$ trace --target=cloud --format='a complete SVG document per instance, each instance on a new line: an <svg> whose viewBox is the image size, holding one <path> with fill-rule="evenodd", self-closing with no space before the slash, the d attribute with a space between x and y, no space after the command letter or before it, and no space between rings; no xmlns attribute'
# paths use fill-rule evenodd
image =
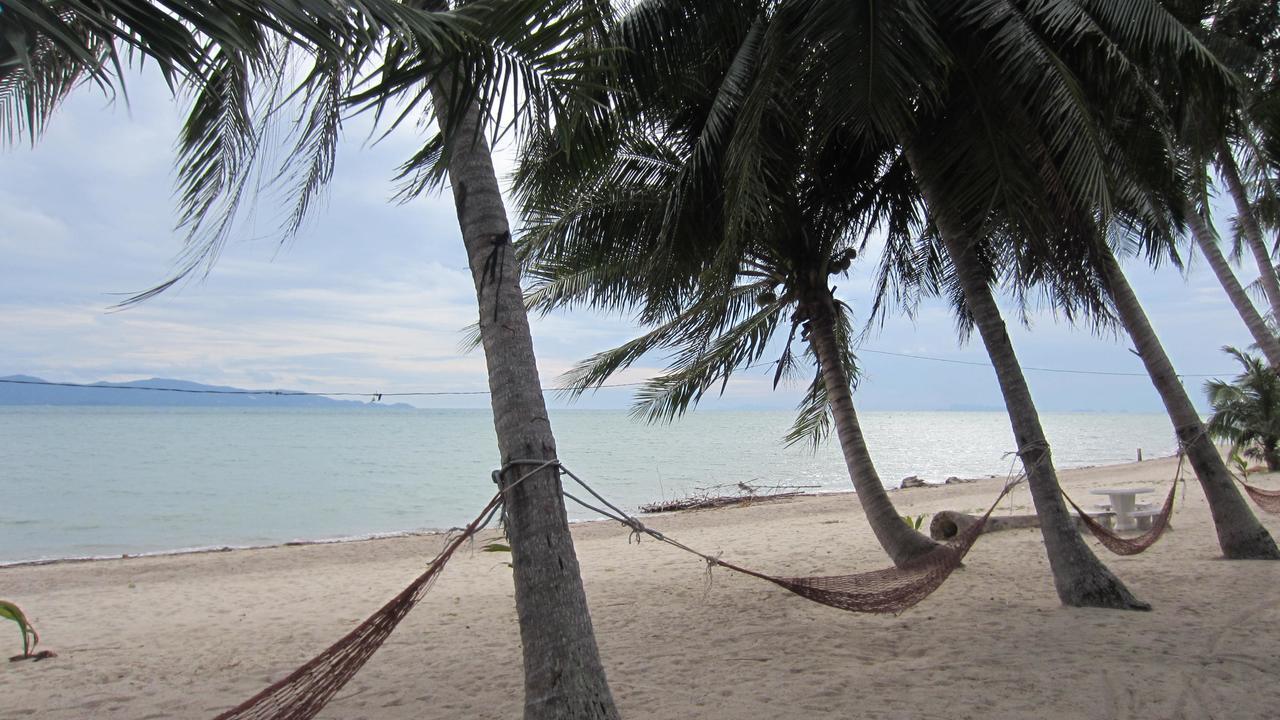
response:
<svg viewBox="0 0 1280 720"><path fill-rule="evenodd" d="M476 390L488 387L482 352L459 353L461 330L476 320L475 293L448 192L390 205L394 169L423 139L413 127L401 129L379 144L366 144L367 120L354 120L339 154L337 175L325 201L295 240L280 245L276 225L287 208L278 196L265 197L209 275L126 312L106 313L122 292L143 290L170 276L184 236L174 230L173 149L182 114L153 75L131 86L132 106L109 105L91 89L72 97L36 149L14 148L5 154L0 201L0 374L18 372L76 381L164 376L221 384L362 392ZM1001 406L999 390L980 341L958 342L952 310L939 300L927 300L913 320L895 315L867 339L866 348L981 363L958 365L861 353L865 375L854 398L860 408L936 408L957 405ZM1223 344L1249 345L1248 335L1202 262L1193 262L1187 279L1168 265L1155 272L1131 260L1130 278L1181 372L1231 370L1217 350ZM1062 324L1047 311L1034 311L1029 331L1009 312L1006 322L1019 357L1026 366L1142 371L1125 337L1102 336ZM628 318L575 310L531 319L543 385L552 386L577 362L639 333ZM1147 380L1026 373L1043 409L1160 409ZM775 390L767 368L736 375L723 397L709 397L704 407L792 407L806 383ZM862 321L871 305L868 288L877 258L874 243L838 291ZM666 359L658 354L617 375L613 383L636 382L663 371ZM581 407L626 407L633 391L622 387L583 397ZM484 396L415 400L433 406L485 406ZM499 172L509 173L511 152L508 146L498 153ZM782 352L778 344L765 355L769 361Z"/></svg>

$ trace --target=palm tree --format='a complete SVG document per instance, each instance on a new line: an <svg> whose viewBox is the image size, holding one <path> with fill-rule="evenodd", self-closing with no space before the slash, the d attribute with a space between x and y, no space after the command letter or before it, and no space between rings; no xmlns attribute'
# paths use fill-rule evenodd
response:
<svg viewBox="0 0 1280 720"><path fill-rule="evenodd" d="M1231 475L1173 367L1113 254L1106 252L1101 257L1101 267L1117 311L1167 410L1181 446L1185 451L1205 493L1215 525L1220 547L1227 559L1280 559L1280 551L1265 527L1261 525L1233 482Z"/></svg>
<svg viewBox="0 0 1280 720"><path fill-rule="evenodd" d="M804 112L798 94L757 121L767 142L754 157L769 166L768 212L743 223L731 200L733 178L720 171L733 160L722 155L739 105L741 82L759 73L756 44L764 38L767 4L742 3L742 7L689 11L691 16L723 14L717 20L683 26L681 44L698 63L663 61L645 38L653 7L642 7L622 22L616 35L633 59L620 86L646 90L616 101L619 112L594 127L603 134L585 143L547 139L543 153L527 156L518 183L528 223L521 248L531 275L541 280L528 300L540 311L575 305L635 312L649 330L635 339L584 361L566 377L577 394L598 385L647 354L667 350L673 359L666 372L640 389L634 413L649 420L667 420L694 407L707 392L724 385L735 370L758 363L776 336L787 333L773 382L800 370L791 346L798 330L819 370L801 404L799 418L788 439L818 441L834 424L849 474L874 534L895 563L902 564L934 548L934 543L901 521L877 474L860 427L849 388L856 373L848 308L836 298L830 280L848 270L875 206L903 173L882 175L883 157L861 156L835 144L809 146L802 127L783 119Z"/></svg>
<svg viewBox="0 0 1280 720"><path fill-rule="evenodd" d="M945 197L944 182L930 175L925 161L910 149L907 155L913 158L913 170L951 267L965 321L977 328L995 370L1040 524L1058 595L1065 605L1149 610L1150 605L1136 599L1084 543L1063 500L1052 459L1051 450L1030 391L991 288L995 269L983 256L992 254L980 234L969 231L950 214L955 205Z"/></svg>
<svg viewBox="0 0 1280 720"><path fill-rule="evenodd" d="M1214 412L1207 424L1208 431L1214 439L1231 443L1233 455L1242 453L1246 456L1265 461L1268 471L1280 470L1280 377L1261 360L1227 345L1223 351L1233 356L1242 366L1242 372L1230 383L1217 379L1206 382L1205 389Z"/></svg>
<svg viewBox="0 0 1280 720"><path fill-rule="evenodd" d="M1154 92L1141 68L1201 65L1206 84L1222 77L1215 59L1203 52L1185 30L1159 14L1148 17L1157 24L1153 31L1173 39L1159 53L1147 54L1139 43L1114 73L1069 74L1065 79L1075 98L1070 115L1084 130L1065 138L1056 127L1017 126L1021 114L1034 118L1034 107L1020 107L1016 96L994 105L1002 109L1001 137L1018 138L1028 162L990 165L1002 175L1001 183L1038 190L1043 199L1035 202L1035 193L1014 203L999 201L1003 213L1016 217L1020 207L1040 208L1041 215L1017 226L1032 239L1063 234L1068 242L1051 246L1056 252L1033 254L1052 260L1041 268L1061 288L1096 286L1111 302L1118 320L1132 338L1171 419L1210 503L1221 548L1228 559L1280 558L1275 543L1241 497L1120 268L1107 239L1107 228L1120 237L1135 240L1154 258L1171 248L1176 212L1186 204L1173 169L1172 131ZM1058 67L1099 68L1098 54L1114 55L1126 45L1118 42L1107 48L1081 44L1061 49L1055 59ZM945 135L952 163L962 163L971 176L983 173L981 155L961 155L965 134L977 134L970 130ZM969 177L950 184L978 194L998 184ZM1091 301L1084 309L1098 313ZM1014 82L1003 85L1017 92Z"/></svg>
<svg viewBox="0 0 1280 720"><path fill-rule="evenodd" d="M938 102L924 108L916 126L902 135L907 159L950 270L949 285L965 326L977 328L995 369L1040 523L1059 598L1067 605L1146 609L1084 544L1063 501L1046 436L991 287L1000 278L1014 279L1016 289L1042 282L1054 284L1050 297L1066 314L1098 310L1100 291L1053 212L1063 197L1096 180L1097 155L1089 145L1088 109L1075 92L1077 80L1055 51L1063 40L1052 17L1085 19L1091 15L1078 3L1058 2L1034 10L989 6L979 18L959 10L936 20L954 60L948 86L939 92ZM1041 163L1047 158L1071 158L1067 184L1051 185L1040 175ZM1092 27L1085 41L1115 42ZM1048 138L1043 149L1035 149L1034 138Z"/></svg>
<svg viewBox="0 0 1280 720"><path fill-rule="evenodd" d="M1237 222L1246 245L1253 255L1260 274L1259 279L1271 308L1271 316L1280 320L1280 276L1278 276L1254 209L1253 202L1242 178L1239 167L1232 150L1225 139L1221 139L1218 148L1218 161L1221 174L1226 183L1237 209Z"/></svg>
<svg viewBox="0 0 1280 720"><path fill-rule="evenodd" d="M1217 238L1209 222L1192 209L1185 216L1194 241L1227 294L1233 306L1241 317L1257 345L1272 367L1280 368L1280 341L1254 306L1247 293L1238 280L1218 245Z"/></svg>
<svg viewBox="0 0 1280 720"><path fill-rule="evenodd" d="M1274 0L1228 0L1224 2L1186 5L1191 11L1185 20L1199 31L1205 42L1237 75L1240 91L1227 97L1228 103L1196 102L1188 104L1182 121L1191 131L1184 136L1193 149L1200 165L1215 164L1237 209L1236 221L1240 239L1253 256L1260 274L1259 282L1271 309L1271 316L1280 322L1280 280L1260 224L1259 203L1263 201L1273 205L1276 198L1263 182L1261 197L1252 197L1237 153L1261 176L1275 161L1277 119L1275 97L1278 79L1274 73L1280 50L1275 40L1280 24Z"/></svg>
<svg viewBox="0 0 1280 720"><path fill-rule="evenodd" d="M637 26L661 38L679 37L676 48L687 50L688 28L733 26L742 29L742 45L724 53L730 60L728 81L713 93L699 79L681 79L667 84L701 94L681 107L700 112L710 104L708 128L694 139L694 161L725 171L723 185L726 225L757 233L776 224L788 190L777 178L816 177L818 173L786 167L772 133L779 127L798 126L807 146L837 148L866 156L878 155L859 148L895 147L898 138L914 136L917 116L936 110L950 82L959 83L961 94L969 89L962 73L954 73L937 27L965 27L985 43L998 34L983 35L990 17L934 17L922 3L897 3L873 18L862 5L843 3L782 4L729 20L686 8L672 9L659 2L646 4ZM966 253L955 252L951 259L959 277L979 280L963 283L963 295L980 313L994 311L994 322L985 316L979 326L996 355L1024 461L1031 478L1060 597L1067 603L1127 608L1143 607L1083 544L1065 509L1034 409L989 291L989 266L966 262ZM925 199L935 211L935 227L953 239L952 249L966 248L956 225L937 212L940 207L959 208L978 218L985 204L950 198L941 206L934 190L940 185L972 190L965 182L921 183ZM900 190L884 197L892 236L907 234L918 193ZM558 278L576 292L597 292L601 305L623 302L627 296L587 273L567 273ZM899 175L921 165L907 148L912 167L894 152L877 151ZM679 64L679 51L637 61L643 67ZM1039 77L1022 68L1014 73L1036 98ZM1045 64L1028 43L1019 49L1037 62L1021 65L1042 70ZM629 259L621 256L598 267L608 273L625 267ZM1012 144L992 143L984 148L1003 155L1018 153ZM597 223L590 217L568 232L595 231ZM730 257L742 257L745 242L739 240ZM727 148L714 155L705 148L713 143ZM778 73L791 67L801 72L783 77ZM781 213L792 226L801 227L792 216ZM1016 59L997 70L1020 67ZM701 212L707 204L688 203ZM1017 188L1002 188L1012 198ZM965 37L959 29L951 41ZM703 280L693 275L690 285Z"/></svg>
<svg viewBox="0 0 1280 720"><path fill-rule="evenodd" d="M30 32L10 49L26 59L23 79L0 80L0 91L26 104L27 112L4 116L9 128L24 127L34 136L60 98L83 76L113 83L111 63L117 38L158 60L166 71L196 87L194 107L184 131L179 165L182 219L191 232L186 264L175 278L138 298L150 297L213 260L233 229L235 212L253 168L263 120L278 112L274 107L254 112L255 83L277 84L287 67L284 41L302 42L314 63L294 95L307 106L289 164L278 176L295 181L296 203L284 230L296 232L314 197L332 176L334 151L345 107L360 101L380 111L408 93L409 106L435 113L441 132L403 167L412 193L450 181L476 288L500 454L506 472L502 475L525 663L525 718L614 718L618 716L598 653L562 499L555 444L542 394L516 266L508 249L510 233L486 138L504 98L524 117L545 109L552 98L564 98L562 79L572 85L596 56L592 38L601 20L592 3L472 2L452 12L442 0L431 0L424 11L397 3L327 4L265 0L203 4L165 1L150 5L103 3L91 11L85 6L5 3L2 10L19 14ZM217 50L206 65L203 44L209 39ZM357 96L352 90L366 72L371 80ZM377 55L381 64L371 71L364 65Z"/></svg>

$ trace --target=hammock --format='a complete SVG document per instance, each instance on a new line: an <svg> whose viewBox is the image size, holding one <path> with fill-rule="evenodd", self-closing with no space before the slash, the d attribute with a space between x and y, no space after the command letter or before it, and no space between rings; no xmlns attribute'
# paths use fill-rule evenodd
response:
<svg viewBox="0 0 1280 720"><path fill-rule="evenodd" d="M462 533L452 539L419 577L360 625L310 661L240 705L217 716L214 720L311 720L366 663L413 607L419 602L455 551L490 521L501 505L500 492ZM858 612L897 613L914 606L938 588L959 565L984 528L991 513L1016 483L1008 483L981 519L951 541L900 567L852 575L808 577L775 577L749 570L697 551L647 527L600 496L560 463L552 461L539 464L539 469L554 464L618 514L592 507L566 492L565 496L595 511L629 525L635 533L643 533L703 558L707 563L772 582L810 600L839 609ZM533 465L533 461L514 461L511 465Z"/></svg>
<svg viewBox="0 0 1280 720"><path fill-rule="evenodd" d="M1266 512L1273 514L1280 514L1280 491L1276 491L1266 490L1252 486L1237 477L1237 480L1257 506Z"/></svg>
<svg viewBox="0 0 1280 720"><path fill-rule="evenodd" d="M629 526L635 536L644 534L700 557L711 567L717 566L773 583L811 601L846 611L874 613L899 613L917 604L937 589L962 562L999 503L1021 480L1007 482L998 496L981 518L951 541L940 545L901 566L856 574L831 576L789 577L773 576L744 568L696 550L645 526L638 520L608 501L562 464L561 471L606 506L607 510L588 503L565 491L565 497L590 510Z"/></svg>
<svg viewBox="0 0 1280 720"><path fill-rule="evenodd" d="M1102 545L1114 553L1121 555L1134 555L1142 552L1156 543L1168 527L1173 508L1177 484L1176 476L1168 495L1159 514L1154 517L1150 528L1141 535L1131 538L1122 537L1100 523L1083 510L1063 491L1063 496L1077 512L1082 522Z"/></svg>
<svg viewBox="0 0 1280 720"><path fill-rule="evenodd" d="M801 577L775 577L743 568L715 558L708 558L709 563L773 583L809 600L841 610L870 613L899 613L917 604L940 587L953 571L961 566L964 558L983 531L991 514L1014 485L1008 484L981 518L950 541L901 566L849 575Z"/></svg>
<svg viewBox="0 0 1280 720"><path fill-rule="evenodd" d="M478 517L457 536L451 540L420 576L384 606L337 642L286 677L278 681L243 703L217 716L216 720L309 720L319 713L331 698L354 676L380 647L398 624L421 599L447 562L460 546L488 523L500 504L500 495L495 495Z"/></svg>

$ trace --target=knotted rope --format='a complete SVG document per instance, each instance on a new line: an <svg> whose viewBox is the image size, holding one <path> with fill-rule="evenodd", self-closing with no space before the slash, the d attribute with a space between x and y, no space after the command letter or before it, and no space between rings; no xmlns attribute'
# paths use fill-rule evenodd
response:
<svg viewBox="0 0 1280 720"><path fill-rule="evenodd" d="M842 610L873 613L899 613L917 604L937 589L961 563L984 529L987 521L1003 498L1020 482L1020 478L1007 483L983 516L949 543L942 544L899 567L846 575L803 577L774 576L748 569L699 551L647 526L606 499L562 464L559 469L608 509L600 508L565 491L565 497L592 511L621 523L631 529L630 540L646 535L701 558L709 570L719 567L770 582L812 601Z"/></svg>
<svg viewBox="0 0 1280 720"><path fill-rule="evenodd" d="M503 493L540 471L545 465L523 475L494 496L475 519L451 539L421 574L403 590L362 623L307 663L239 705L217 716L216 720L309 720L315 717L332 698L366 663L383 644L395 628L424 596L458 548L489 524L503 506Z"/></svg>

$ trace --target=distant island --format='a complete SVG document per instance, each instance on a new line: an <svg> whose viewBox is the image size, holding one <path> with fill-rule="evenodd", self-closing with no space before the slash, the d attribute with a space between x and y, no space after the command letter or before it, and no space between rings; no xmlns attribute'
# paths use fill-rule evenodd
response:
<svg viewBox="0 0 1280 720"><path fill-rule="evenodd" d="M388 403L337 399L290 390L248 390L234 387L206 385L184 380L156 378L119 383L98 382L90 384L55 384L38 377L22 375L0 376L0 406L121 406L144 407L260 407L283 408L379 408L412 409L411 405L403 403Z"/></svg>

